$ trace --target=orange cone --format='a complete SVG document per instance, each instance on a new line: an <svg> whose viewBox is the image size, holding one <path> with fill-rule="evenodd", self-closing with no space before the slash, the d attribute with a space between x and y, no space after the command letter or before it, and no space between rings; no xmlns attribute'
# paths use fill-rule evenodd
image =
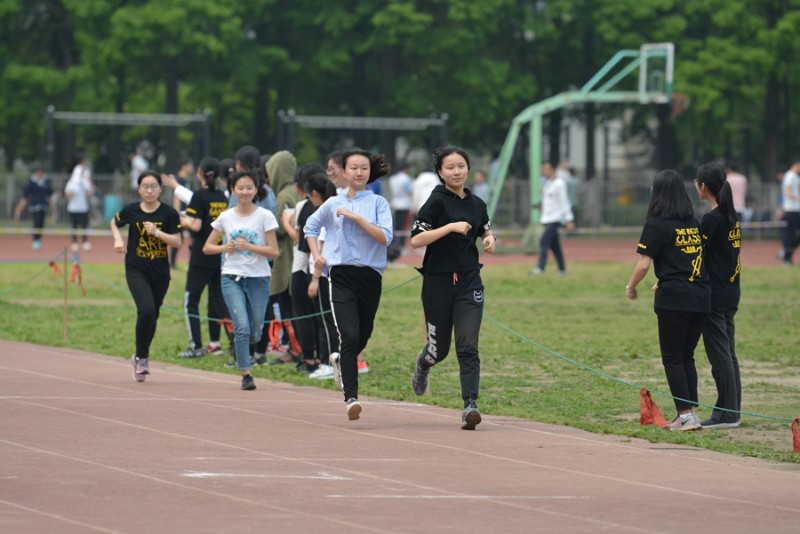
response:
<svg viewBox="0 0 800 534"><path fill-rule="evenodd" d="M800 453L800 418L796 418L791 425L793 436L793 447L794 453Z"/></svg>
<svg viewBox="0 0 800 534"><path fill-rule="evenodd" d="M655 425L661 428L667 428L668 423L658 407L652 398L650 393L646 388L642 388L640 392L641 401L640 414L640 425Z"/></svg>

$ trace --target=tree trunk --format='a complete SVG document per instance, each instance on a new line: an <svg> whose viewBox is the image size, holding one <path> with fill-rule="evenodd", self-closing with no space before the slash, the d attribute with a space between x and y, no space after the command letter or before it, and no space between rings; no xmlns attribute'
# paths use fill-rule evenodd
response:
<svg viewBox="0 0 800 534"><path fill-rule="evenodd" d="M171 114L177 114L179 110L179 98L178 91L179 83L176 65L171 65L168 69L166 77L166 113ZM166 154L165 168L170 172L176 171L178 162L178 133L176 127L165 127L165 156Z"/></svg>
<svg viewBox="0 0 800 534"><path fill-rule="evenodd" d="M765 97L764 120L764 144L762 178L762 183L770 183L774 178L778 170L778 153L780 142L780 121L779 84L774 72L768 77Z"/></svg>

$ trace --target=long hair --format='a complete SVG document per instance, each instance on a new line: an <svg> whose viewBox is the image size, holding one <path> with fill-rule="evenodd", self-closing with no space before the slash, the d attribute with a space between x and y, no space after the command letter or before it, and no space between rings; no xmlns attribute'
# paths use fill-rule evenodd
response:
<svg viewBox="0 0 800 534"><path fill-rule="evenodd" d="M720 211L726 218L730 227L734 227L738 219L738 216L734 208L731 188L729 183L726 178L727 174L724 168L720 165L716 163L703 164L698 170L696 180L698 184L703 184L711 195L715 198Z"/></svg>
<svg viewBox="0 0 800 534"><path fill-rule="evenodd" d="M198 168L199 172L203 175L206 186L211 191L216 191L216 179L221 175L221 168L219 160L213 157L206 157L200 161Z"/></svg>
<svg viewBox="0 0 800 534"><path fill-rule="evenodd" d="M353 148L342 153L339 160L340 165L342 169L346 169L346 164L349 157L356 155L364 156L370 161L370 175L367 183L371 183L380 178L387 175L391 172L391 165L386 161L384 153L376 155L359 148Z"/></svg>
<svg viewBox="0 0 800 534"><path fill-rule="evenodd" d="M442 170L443 161L446 157L453 154L457 154L463 157L467 164L467 168L470 169L470 160L468 155L464 149L456 146L437 147L433 152L432 157L432 164L434 171L442 184L445 183L440 174L441 168Z"/></svg>
<svg viewBox="0 0 800 534"><path fill-rule="evenodd" d="M304 190L309 196L314 190L318 193L324 202L329 198L336 195L336 186L329 180L324 172L311 174L304 183Z"/></svg>
<svg viewBox="0 0 800 534"><path fill-rule="evenodd" d="M694 213L691 201L686 191L682 177L675 170L663 170L657 174L653 181L652 194L646 217L653 218L688 220L693 218Z"/></svg>

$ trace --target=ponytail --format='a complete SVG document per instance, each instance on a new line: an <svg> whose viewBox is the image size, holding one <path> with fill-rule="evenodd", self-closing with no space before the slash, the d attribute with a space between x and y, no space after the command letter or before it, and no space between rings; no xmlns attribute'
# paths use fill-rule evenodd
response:
<svg viewBox="0 0 800 534"><path fill-rule="evenodd" d="M211 191L216 191L216 179L221 175L221 169L220 162L215 158L211 157L207 157L202 160L198 166L198 172L202 174L207 188Z"/></svg>
<svg viewBox="0 0 800 534"><path fill-rule="evenodd" d="M709 192L716 200L719 210L725 217L730 227L734 227L739 219L734 207L732 192L730 185L727 180L727 174L725 170L721 165L714 163L709 163L701 166L697 172L697 183L705 185Z"/></svg>

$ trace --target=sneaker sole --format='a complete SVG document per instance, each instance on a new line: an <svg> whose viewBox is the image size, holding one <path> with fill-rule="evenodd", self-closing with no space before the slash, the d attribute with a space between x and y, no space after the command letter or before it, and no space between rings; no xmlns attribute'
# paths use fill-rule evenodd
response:
<svg viewBox="0 0 800 534"><path fill-rule="evenodd" d="M350 406L349 406L347 411L348 419L352 421L353 420L358 420L362 411L362 405L356 403Z"/></svg>
<svg viewBox="0 0 800 534"><path fill-rule="evenodd" d="M715 423L706 425L702 423L701 427L704 429L721 429L738 428L740 425L739 421L734 423Z"/></svg>
<svg viewBox="0 0 800 534"><path fill-rule="evenodd" d="M135 355L131 357L131 360L133 368L133 377L136 382L144 382L146 378L146 375L150 373L148 371L144 373L137 373L136 370L136 364Z"/></svg>
<svg viewBox="0 0 800 534"><path fill-rule="evenodd" d="M467 430L474 430L477 425L481 423L482 419L481 414L477 411L472 411L466 415L465 421L462 424L462 429Z"/></svg>
<svg viewBox="0 0 800 534"><path fill-rule="evenodd" d="M699 424L695 424L693 425L685 425L681 427L668 429L671 431L674 432L680 432L697 431L702 429L703 427Z"/></svg>

